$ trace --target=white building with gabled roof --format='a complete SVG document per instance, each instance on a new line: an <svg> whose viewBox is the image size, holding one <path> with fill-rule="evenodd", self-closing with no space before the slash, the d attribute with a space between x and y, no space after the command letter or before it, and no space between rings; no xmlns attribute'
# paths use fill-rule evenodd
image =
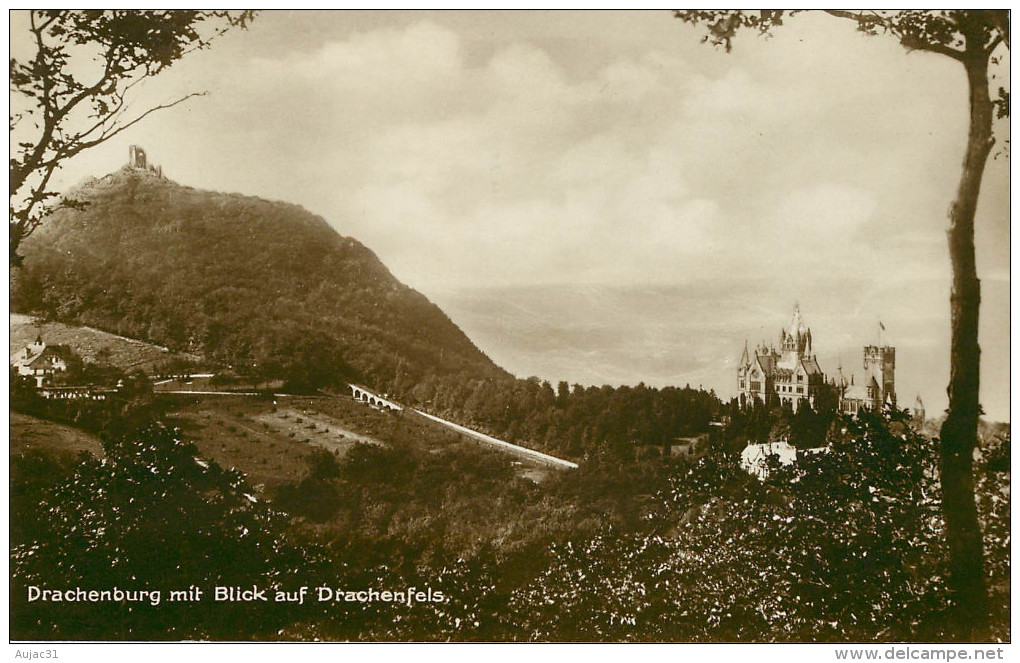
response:
<svg viewBox="0 0 1020 663"><path fill-rule="evenodd" d="M785 440L781 440L760 444L750 443L742 450L740 464L742 469L762 480L766 479L769 475L770 469L770 457L775 457L780 466L793 466L800 458L829 452L829 447L821 447L802 449L798 449Z"/></svg>
<svg viewBox="0 0 1020 663"><path fill-rule="evenodd" d="M36 340L10 358L10 366L16 370L18 375L34 377L38 388L43 387L44 383L57 373L67 371L66 350L63 346L47 346L39 335Z"/></svg>
<svg viewBox="0 0 1020 663"><path fill-rule="evenodd" d="M789 466L795 463L797 456L797 449L784 440L759 444L749 443L742 452L740 464L744 470L761 479L767 478L769 471L769 458L775 456L780 465Z"/></svg>

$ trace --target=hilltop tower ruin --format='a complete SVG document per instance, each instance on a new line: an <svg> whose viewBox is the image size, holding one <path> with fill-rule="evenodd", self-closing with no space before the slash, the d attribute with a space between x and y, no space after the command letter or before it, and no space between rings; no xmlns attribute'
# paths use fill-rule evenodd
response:
<svg viewBox="0 0 1020 663"><path fill-rule="evenodd" d="M140 146L132 145L129 148L129 159L128 166L132 168L141 169L147 169L147 160L145 151Z"/></svg>
<svg viewBox="0 0 1020 663"><path fill-rule="evenodd" d="M137 145L129 145L129 161L127 165L128 168L147 171L156 175L162 178L162 171L161 166L152 165L148 163L146 152L143 148Z"/></svg>

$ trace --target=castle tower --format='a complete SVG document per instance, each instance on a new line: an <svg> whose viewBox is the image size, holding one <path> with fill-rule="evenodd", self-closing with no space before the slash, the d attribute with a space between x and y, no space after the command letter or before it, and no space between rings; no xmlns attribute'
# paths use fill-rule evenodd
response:
<svg viewBox="0 0 1020 663"><path fill-rule="evenodd" d="M912 414L915 421L924 422L926 418L925 408L922 400L920 394L917 394Z"/></svg>
<svg viewBox="0 0 1020 663"><path fill-rule="evenodd" d="M147 160L145 150L136 145L131 145L129 148L129 161L128 166L132 168L147 169Z"/></svg>
<svg viewBox="0 0 1020 663"><path fill-rule="evenodd" d="M847 380L842 371L842 366L841 361L837 369L837 374L832 383L841 393L848 387L851 383Z"/></svg>
<svg viewBox="0 0 1020 663"><path fill-rule="evenodd" d="M798 303L795 307L789 330L781 330L781 343L784 360L791 363L800 358L810 356L812 342L810 329L805 327L800 312Z"/></svg>
<svg viewBox="0 0 1020 663"><path fill-rule="evenodd" d="M788 329L781 329L779 350L774 346L767 346L763 343L759 344L752 355L748 351L746 342L737 370L739 395L742 402L774 403L791 407L795 412L803 403L812 406L820 388L824 386L825 378L812 351L812 338L810 329L804 325L798 306L796 306Z"/></svg>
<svg viewBox="0 0 1020 663"><path fill-rule="evenodd" d="M747 341L745 338L745 342L743 352L737 368L738 386L738 394L743 394L747 389L747 378L750 367L750 361Z"/></svg>
<svg viewBox="0 0 1020 663"><path fill-rule="evenodd" d="M888 401L894 409L896 405L895 382L895 348L888 345L882 340L883 325L879 322L879 345L870 345L865 347L863 351L863 365L867 377L873 377L879 387L879 392L875 409L882 407Z"/></svg>

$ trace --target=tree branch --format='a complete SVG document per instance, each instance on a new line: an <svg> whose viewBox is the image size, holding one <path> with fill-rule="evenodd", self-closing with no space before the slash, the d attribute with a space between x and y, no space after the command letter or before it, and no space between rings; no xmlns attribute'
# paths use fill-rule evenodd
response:
<svg viewBox="0 0 1020 663"><path fill-rule="evenodd" d="M869 14L859 13L843 10L827 9L823 9L824 12L832 16L852 20L859 24L866 23L872 23L880 24L884 27L888 28L888 21L883 17L873 12Z"/></svg>
<svg viewBox="0 0 1020 663"><path fill-rule="evenodd" d="M137 85L167 68L191 52L207 47L211 41L233 27L245 28L254 15L253 11L214 10L108 10L92 12L69 10L28 10L28 35L35 48L31 61L15 56L14 50L10 59L10 89L17 111L8 113L13 148L9 162L10 252L12 264L16 263L18 244L33 230L47 212L45 200L58 194L48 191L53 173L67 159L114 137L158 111L173 107L206 92L192 93L152 107L132 118L130 91ZM78 79L78 60L88 60L90 50L100 68L98 79ZM84 128L70 128L82 114Z"/></svg>
<svg viewBox="0 0 1020 663"><path fill-rule="evenodd" d="M149 109L134 119L115 128L115 130L108 132L104 132L97 138L90 141L83 142L71 152L67 154L65 158L68 158L77 154L84 149L94 146L106 141L132 126L136 124L149 115L160 110L171 108L178 105L191 98L196 97L204 96L208 93L204 92L198 92L190 93L172 102L158 105Z"/></svg>
<svg viewBox="0 0 1020 663"><path fill-rule="evenodd" d="M929 42L925 42L912 40L907 37L900 37L901 44L909 49L928 51L943 55L958 61L963 62L966 58L966 53L941 44Z"/></svg>
<svg viewBox="0 0 1020 663"><path fill-rule="evenodd" d="M904 33L892 20L873 12L868 14L844 10L827 9L823 11L831 16L853 21L858 24L860 30L867 32L873 32L876 27L880 27L898 38L903 46L912 50L923 50L936 53L963 62L966 57L964 52L933 41L925 41Z"/></svg>
<svg viewBox="0 0 1020 663"><path fill-rule="evenodd" d="M1002 35L998 35L992 39L992 40L986 48L987 55L990 55L1000 44L1005 42L1008 50L1009 46L1008 42Z"/></svg>

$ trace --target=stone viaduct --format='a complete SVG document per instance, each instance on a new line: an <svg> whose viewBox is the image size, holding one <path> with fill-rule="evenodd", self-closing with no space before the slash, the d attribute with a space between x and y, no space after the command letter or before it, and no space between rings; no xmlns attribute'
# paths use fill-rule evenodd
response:
<svg viewBox="0 0 1020 663"><path fill-rule="evenodd" d="M358 385L351 384L349 387L351 389L354 400L361 402L383 409L388 409L392 411L402 411L403 407Z"/></svg>

